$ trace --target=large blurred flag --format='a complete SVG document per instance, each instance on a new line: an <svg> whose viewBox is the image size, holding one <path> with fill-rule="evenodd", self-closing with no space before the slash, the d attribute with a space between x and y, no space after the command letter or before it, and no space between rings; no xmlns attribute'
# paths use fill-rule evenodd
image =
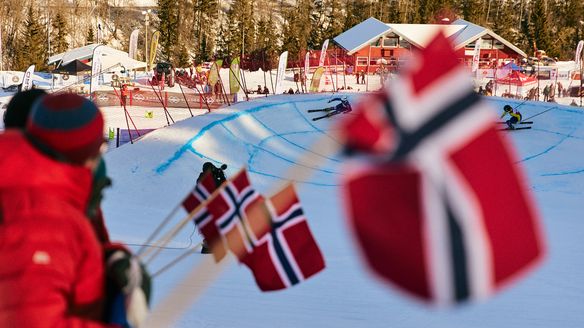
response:
<svg viewBox="0 0 584 328"><path fill-rule="evenodd" d="M253 274L257 284L263 292L284 289L305 280L324 269L324 259L311 233L299 201L293 188L290 184L268 200L254 190L249 181L246 171L242 170L226 183L217 196L212 199L208 205L209 212L224 241L225 245L235 254L239 261L249 267Z"/></svg>
<svg viewBox="0 0 584 328"><path fill-rule="evenodd" d="M411 59L410 68L397 79L391 80L383 93L371 96L341 128L347 149L364 155L365 159L354 165L343 184L350 222L367 262L374 272L403 291L425 301L440 304L449 304L483 298L493 293L539 261L545 252L539 219L512 150L494 123L494 112L473 92L470 78L458 62L450 42L440 33L426 48Z"/></svg>

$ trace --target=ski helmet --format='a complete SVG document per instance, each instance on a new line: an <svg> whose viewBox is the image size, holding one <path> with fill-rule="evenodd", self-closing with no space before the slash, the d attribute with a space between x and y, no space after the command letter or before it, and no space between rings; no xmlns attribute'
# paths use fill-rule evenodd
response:
<svg viewBox="0 0 584 328"><path fill-rule="evenodd" d="M509 105L505 105L504 108L505 111L508 112L512 112L513 108Z"/></svg>

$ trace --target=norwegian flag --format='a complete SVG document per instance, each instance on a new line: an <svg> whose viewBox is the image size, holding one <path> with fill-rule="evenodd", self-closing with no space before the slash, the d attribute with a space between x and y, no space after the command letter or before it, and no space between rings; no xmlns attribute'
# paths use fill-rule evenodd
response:
<svg viewBox="0 0 584 328"><path fill-rule="evenodd" d="M289 287L309 278L324 268L324 259L311 233L302 209L293 187L289 185L267 201L251 187L246 171L243 170L228 182L218 195L208 203L209 211L228 248L238 257L239 261L250 268L259 287L264 291L280 290Z"/></svg>
<svg viewBox="0 0 584 328"><path fill-rule="evenodd" d="M217 196L210 200L207 207L212 218L214 228L221 236L227 246L241 261L245 256L253 251L254 243L251 239L252 235L249 230L249 226L245 224L250 207L248 206L263 197L251 186L246 170L242 170L232 178L228 180Z"/></svg>
<svg viewBox="0 0 584 328"><path fill-rule="evenodd" d="M257 205L257 215L249 216L250 220L247 224L253 227L258 227L263 222L270 222L269 229L252 228L255 245L253 253L244 258L243 263L247 265L252 271L257 284L262 291L270 291L284 289L297 284L311 277L325 268L324 258L310 230L305 216L293 186L290 184L265 202L258 200Z"/></svg>
<svg viewBox="0 0 584 328"><path fill-rule="evenodd" d="M221 242L221 239L218 231L214 223L213 217L210 215L207 205L197 209L204 201L208 199L217 188L215 180L210 172L206 172L203 177L196 185L194 189L188 194L181 204L184 209L190 214L192 211L197 210L193 217L193 221L199 229L211 247L215 260L218 262L225 256L226 252Z"/></svg>
<svg viewBox="0 0 584 328"><path fill-rule="evenodd" d="M412 57L409 69L400 78L390 81L383 96L372 99L373 105L365 107L341 127L349 150L361 152L370 159L350 169L344 184L349 219L366 260L375 273L408 294L425 301L443 305L484 298L492 294L538 262L543 257L544 247L539 218L524 183L525 179L517 165L514 153L494 123L495 113L472 91L469 77L458 61L450 43L441 33L426 48ZM366 132L358 126L368 126Z"/></svg>

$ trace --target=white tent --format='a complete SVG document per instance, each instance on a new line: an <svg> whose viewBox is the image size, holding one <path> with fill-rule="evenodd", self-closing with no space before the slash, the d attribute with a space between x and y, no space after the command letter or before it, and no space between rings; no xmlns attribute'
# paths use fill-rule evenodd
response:
<svg viewBox="0 0 584 328"><path fill-rule="evenodd" d="M102 61L104 68L117 67L122 66L129 70L133 70L146 68L146 63L130 58L127 52L122 51L106 46L102 46L102 52L103 56ZM73 49L50 57L48 61L48 64L64 65L75 60L91 60L93 55L94 50L99 44L92 44L86 46Z"/></svg>

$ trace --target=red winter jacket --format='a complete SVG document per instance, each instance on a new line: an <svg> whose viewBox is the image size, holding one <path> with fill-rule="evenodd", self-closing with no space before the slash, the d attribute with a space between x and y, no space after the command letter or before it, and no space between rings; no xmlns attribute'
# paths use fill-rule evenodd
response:
<svg viewBox="0 0 584 328"><path fill-rule="evenodd" d="M5 131L0 137L0 327L106 327L104 323L99 322L102 316L104 291L104 266L102 250L88 219L84 215L89 196L92 174L87 168L57 162L40 153L17 131Z"/></svg>

